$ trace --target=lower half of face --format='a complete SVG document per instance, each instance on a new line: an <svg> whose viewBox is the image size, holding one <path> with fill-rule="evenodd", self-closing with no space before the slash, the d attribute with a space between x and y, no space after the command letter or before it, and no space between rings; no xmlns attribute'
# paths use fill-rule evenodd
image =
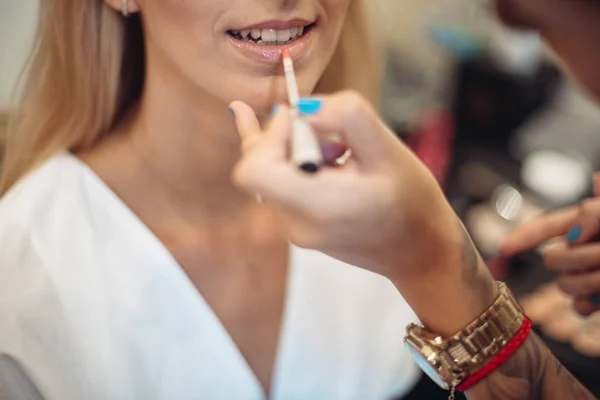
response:
<svg viewBox="0 0 600 400"><path fill-rule="evenodd" d="M273 105L288 99L282 64L282 50L287 47L294 62L298 85L301 95L310 94L328 66L337 47L349 5L353 0L138 0L140 4L148 49L149 79L153 79L152 74L166 74L186 82L184 86L226 107L231 101L240 100L250 104L260 115L268 115ZM153 68L152 63L163 67Z"/></svg>

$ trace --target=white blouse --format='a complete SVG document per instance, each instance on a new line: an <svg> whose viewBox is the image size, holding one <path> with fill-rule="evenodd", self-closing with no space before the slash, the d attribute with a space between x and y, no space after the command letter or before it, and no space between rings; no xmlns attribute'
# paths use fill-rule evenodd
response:
<svg viewBox="0 0 600 400"><path fill-rule="evenodd" d="M82 162L72 155L64 153L55 156L25 178L0 200L0 354L8 354L19 362L47 400L263 400L265 395L256 377L217 317L164 246L116 195ZM420 374L402 344L406 325L417 318L392 284L383 277L345 264L320 253L292 247L286 307L271 392L273 400L383 400L401 396L410 391Z"/></svg>

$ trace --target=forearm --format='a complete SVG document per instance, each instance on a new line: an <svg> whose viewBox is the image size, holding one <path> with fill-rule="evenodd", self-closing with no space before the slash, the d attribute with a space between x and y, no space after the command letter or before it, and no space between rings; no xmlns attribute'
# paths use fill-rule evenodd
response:
<svg viewBox="0 0 600 400"><path fill-rule="evenodd" d="M424 279L396 280L396 285L429 331L448 337L463 329L491 306L497 294L496 285L463 227L459 222L454 225L460 232L449 230L448 240L445 244L443 240L436 241L439 250L444 250L445 258L432 259L432 263L445 262L444 268L437 268L438 276L425 276ZM499 400L566 399L586 400L595 398L561 365L535 334L531 333L521 347L501 366L467 393L469 400L482 400L495 399ZM450 223L443 226L451 227Z"/></svg>
<svg viewBox="0 0 600 400"><path fill-rule="evenodd" d="M436 244L434 249L422 250L423 260L413 260L423 266L417 269L419 276L392 280L405 299L411 306L423 324L430 330L444 336L450 336L461 330L487 309L497 296L497 286L474 246L462 223L453 214L448 220L440 222L440 226L446 227L442 233L435 233L427 242Z"/></svg>
<svg viewBox="0 0 600 400"><path fill-rule="evenodd" d="M586 400L597 399L582 386L561 364L533 332L518 351L494 372L466 393L468 400L555 400L569 399Z"/></svg>

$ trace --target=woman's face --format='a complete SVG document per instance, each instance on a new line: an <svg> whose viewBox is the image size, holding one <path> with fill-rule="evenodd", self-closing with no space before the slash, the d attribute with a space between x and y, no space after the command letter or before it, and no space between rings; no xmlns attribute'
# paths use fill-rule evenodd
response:
<svg viewBox="0 0 600 400"><path fill-rule="evenodd" d="M287 46L294 61L300 94L309 94L314 88L330 61L337 45L349 4L353 0L135 0L142 17L146 40L150 76L168 74L186 87L196 90L204 96L225 105L234 100L241 100L251 104L260 114L268 113L275 102L284 100L286 95L281 58L281 50Z"/></svg>

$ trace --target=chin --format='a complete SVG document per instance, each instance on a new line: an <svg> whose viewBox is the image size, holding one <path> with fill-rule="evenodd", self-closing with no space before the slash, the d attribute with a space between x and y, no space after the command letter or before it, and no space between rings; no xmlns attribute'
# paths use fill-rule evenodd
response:
<svg viewBox="0 0 600 400"><path fill-rule="evenodd" d="M258 116L265 117L269 117L272 113L273 107L277 104L289 104L286 84L285 79L281 76L264 78L264 82L256 81L257 85L248 85L240 86L238 91L233 90L232 101L236 100L245 102L252 108ZM304 77L298 77L299 90L302 96L309 96L313 91L318 79L307 79Z"/></svg>

